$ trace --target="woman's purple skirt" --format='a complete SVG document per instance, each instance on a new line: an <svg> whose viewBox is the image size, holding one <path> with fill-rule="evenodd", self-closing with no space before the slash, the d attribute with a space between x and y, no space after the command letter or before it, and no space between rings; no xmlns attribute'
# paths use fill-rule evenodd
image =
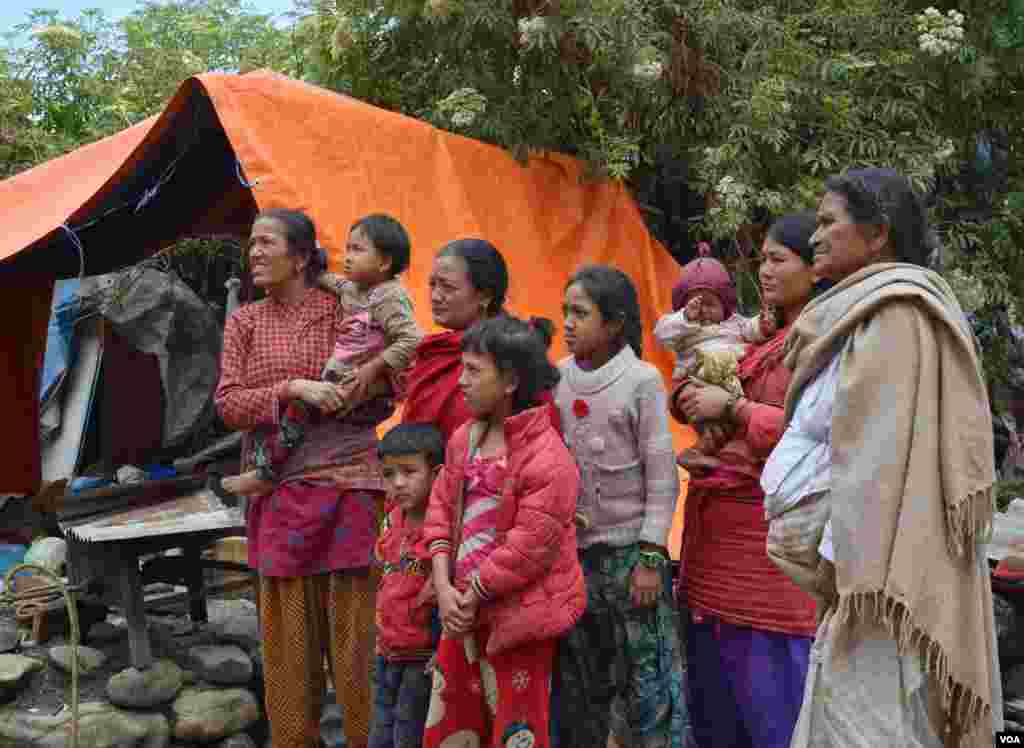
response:
<svg viewBox="0 0 1024 748"><path fill-rule="evenodd" d="M691 723L698 748L788 748L801 706L812 638L778 633L731 625L711 616L704 616L700 623L691 619L687 626L688 684Z"/></svg>

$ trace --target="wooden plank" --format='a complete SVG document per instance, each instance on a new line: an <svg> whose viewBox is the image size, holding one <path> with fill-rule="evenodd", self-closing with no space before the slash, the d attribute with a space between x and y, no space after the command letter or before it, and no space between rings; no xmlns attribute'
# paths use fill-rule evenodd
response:
<svg viewBox="0 0 1024 748"><path fill-rule="evenodd" d="M133 522L129 517L124 524L112 524L122 520L128 513L105 518L95 523L70 528L66 531L80 541L97 542L124 540L216 530L244 530L244 517L238 509L224 509L209 511L189 511L185 503L172 502L164 505L167 519L159 519L159 515ZM212 493L205 492L198 497L213 496Z"/></svg>
<svg viewBox="0 0 1024 748"><path fill-rule="evenodd" d="M190 617L193 623L204 623L208 621L208 615L206 601L205 578L201 555L202 549L199 545L192 545L184 548L184 555L186 559L185 573L189 599L189 607Z"/></svg>
<svg viewBox="0 0 1024 748"><path fill-rule="evenodd" d="M201 490L207 480L204 476L189 475L172 478L138 482L137 483L109 485L75 494L66 494L60 499L57 510L58 520L62 526L72 526L88 520L95 515L100 515L160 504Z"/></svg>
<svg viewBox="0 0 1024 748"><path fill-rule="evenodd" d="M119 571L118 577L122 607L129 629L129 640L132 664L135 668L142 670L151 666L153 662L145 615L145 608L142 581L137 559L126 559Z"/></svg>

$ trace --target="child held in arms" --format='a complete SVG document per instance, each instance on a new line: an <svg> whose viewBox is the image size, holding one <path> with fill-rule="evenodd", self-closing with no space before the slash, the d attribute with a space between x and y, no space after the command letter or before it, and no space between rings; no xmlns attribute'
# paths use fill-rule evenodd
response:
<svg viewBox="0 0 1024 748"><path fill-rule="evenodd" d="M343 276L324 271L319 278L319 286L339 296L343 316L332 356L327 361L321 377L326 381L337 383L344 405L329 417L382 421L390 414L393 405L384 401L401 392L401 375L408 366L423 334L414 320L412 302L397 277L409 266L411 251L409 237L402 224L388 215L374 214L362 218L351 227L346 249ZM221 480L222 490L231 495L258 495L268 492L281 477L289 457L303 441L307 422L322 415L300 402L294 401L282 407L277 430L255 443L255 470ZM386 399L374 391L381 380L390 380L392 392ZM377 407L361 408L375 402Z"/></svg>
<svg viewBox="0 0 1024 748"><path fill-rule="evenodd" d="M776 333L777 319L773 309L752 318L745 317L736 312L737 300L733 279L723 264L710 256L710 246L703 242L699 247L699 257L684 266L681 278L672 291L673 312L661 317L654 328L654 335L663 346L673 351L677 359L672 381L677 381L686 376L704 383L723 387L738 399L743 393L737 373L738 363L750 345L762 342ZM699 426L700 439L695 447L684 452L687 466L710 468L717 466L716 454L728 435L723 425L718 423L706 423Z"/></svg>

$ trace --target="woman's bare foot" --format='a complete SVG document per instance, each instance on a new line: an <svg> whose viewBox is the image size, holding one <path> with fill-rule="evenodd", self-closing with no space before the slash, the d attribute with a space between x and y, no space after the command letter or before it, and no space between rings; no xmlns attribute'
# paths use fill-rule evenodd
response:
<svg viewBox="0 0 1024 748"><path fill-rule="evenodd" d="M254 470L235 476L224 477L221 481L221 487L227 493L236 496L247 496L268 493L274 486L273 482L261 479L259 471Z"/></svg>

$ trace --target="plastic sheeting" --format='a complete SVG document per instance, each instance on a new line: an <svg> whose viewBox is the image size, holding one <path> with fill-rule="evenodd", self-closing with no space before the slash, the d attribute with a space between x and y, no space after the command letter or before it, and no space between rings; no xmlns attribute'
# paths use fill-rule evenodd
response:
<svg viewBox="0 0 1024 748"><path fill-rule="evenodd" d="M55 285L40 387L40 435L44 442L50 439L60 427L62 415L61 403L64 384L69 370L75 365L77 349L74 326L78 316L78 294L80 282L76 279L57 282Z"/></svg>
<svg viewBox="0 0 1024 748"><path fill-rule="evenodd" d="M158 357L164 394L163 448L172 448L183 442L193 431L206 425L213 416L213 394L219 375L221 329L213 310L182 281L172 274L143 265L121 273L86 279L81 290L82 308L100 307L104 318L111 323L115 332L138 351Z"/></svg>

